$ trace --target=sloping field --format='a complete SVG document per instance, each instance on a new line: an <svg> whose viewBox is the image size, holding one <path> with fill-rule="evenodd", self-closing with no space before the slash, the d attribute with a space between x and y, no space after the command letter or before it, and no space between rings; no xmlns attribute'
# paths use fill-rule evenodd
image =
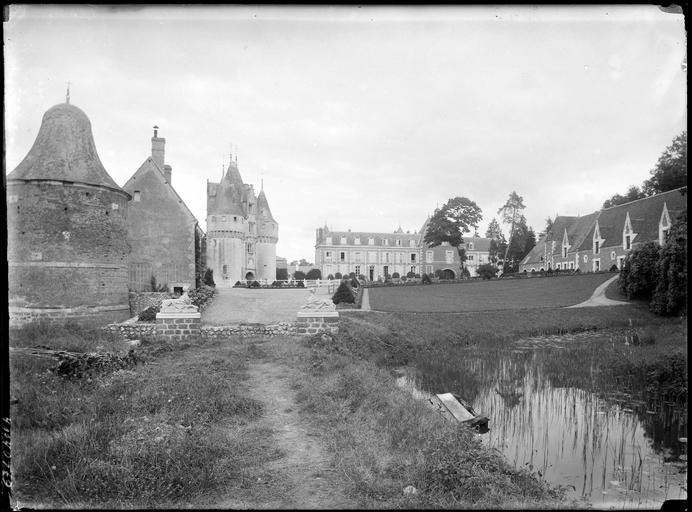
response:
<svg viewBox="0 0 692 512"><path fill-rule="evenodd" d="M484 281L473 281L451 284L437 284L422 286L399 286L372 288L368 290L371 310L401 312L444 312L477 311L571 306L587 300L598 286L613 276L611 273L579 275Z"/></svg>

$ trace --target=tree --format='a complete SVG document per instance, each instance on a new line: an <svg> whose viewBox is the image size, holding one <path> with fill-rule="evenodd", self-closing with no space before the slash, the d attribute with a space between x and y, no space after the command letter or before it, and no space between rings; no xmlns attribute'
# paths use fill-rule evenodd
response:
<svg viewBox="0 0 692 512"><path fill-rule="evenodd" d="M666 241L659 253L659 258L656 266L657 282L649 308L655 313L661 315L673 315L686 311L687 303L687 217L686 209L672 225Z"/></svg>
<svg viewBox="0 0 692 512"><path fill-rule="evenodd" d="M490 263L485 263L487 264L480 265L477 270L478 275L484 280L488 280L496 276L499 269L494 265Z"/></svg>
<svg viewBox="0 0 692 512"><path fill-rule="evenodd" d="M533 248L536 244L536 235L532 228L527 225L525 216L521 215L515 225L515 233L513 239L507 246L506 252L507 258L505 261L505 271L516 271L519 263Z"/></svg>
<svg viewBox="0 0 692 512"><path fill-rule="evenodd" d="M302 280L306 279L306 275L304 272L300 271L296 271L293 275L293 278L296 280Z"/></svg>
<svg viewBox="0 0 692 512"><path fill-rule="evenodd" d="M204 274L203 281L203 282L206 286L215 287L215 283L213 277L213 269L207 268Z"/></svg>
<svg viewBox="0 0 692 512"><path fill-rule="evenodd" d="M666 148L659 158L655 168L649 172L653 176L644 182L643 188L647 195L652 195L678 188L687 185L687 133L686 130L673 139L671 145Z"/></svg>
<svg viewBox="0 0 692 512"><path fill-rule="evenodd" d="M288 280L288 270L285 268L277 268L276 271L276 279L279 280Z"/></svg>
<svg viewBox="0 0 692 512"><path fill-rule="evenodd" d="M647 242L634 250L626 257L621 270L618 282L620 289L629 299L636 298L650 298L655 290L657 283L657 274L656 269L658 261L659 249L658 245L654 242Z"/></svg>
<svg viewBox="0 0 692 512"><path fill-rule="evenodd" d="M603 204L603 208L608 208L640 199L646 197L646 194L639 187L635 185L631 185L628 190L625 196L618 194L613 195L610 199L606 200Z"/></svg>
<svg viewBox="0 0 692 512"><path fill-rule="evenodd" d="M517 194L516 191L512 191L509 196L507 202L497 211L501 216L503 223L511 225L510 226L509 242L505 251L504 264L506 266L510 247L514 236L515 228L517 222L522 215L521 213L525 208L522 197Z"/></svg>
<svg viewBox="0 0 692 512"><path fill-rule="evenodd" d="M545 231L546 235L551 231L554 223L554 220L549 217L548 216L545 220L546 224Z"/></svg>
<svg viewBox="0 0 692 512"><path fill-rule="evenodd" d="M457 249L461 262L461 270L466 259L465 251L462 246L464 233L470 232L472 228L477 228L482 217L481 210L476 203L465 197L455 197L450 199L440 208L435 211L428 224L427 230L424 236L424 243L429 247L436 247L446 242Z"/></svg>
<svg viewBox="0 0 692 512"><path fill-rule="evenodd" d="M321 273L320 269L314 268L313 267L306 275L306 279L310 280L314 280L321 279Z"/></svg>
<svg viewBox="0 0 692 512"><path fill-rule="evenodd" d="M494 217L493 217L490 222L487 229L485 234L486 238L489 238L498 240L503 236L500 225Z"/></svg>
<svg viewBox="0 0 692 512"><path fill-rule="evenodd" d="M351 287L347 281L342 281L332 298L333 304L338 304L342 302L347 303L355 303L355 298Z"/></svg>

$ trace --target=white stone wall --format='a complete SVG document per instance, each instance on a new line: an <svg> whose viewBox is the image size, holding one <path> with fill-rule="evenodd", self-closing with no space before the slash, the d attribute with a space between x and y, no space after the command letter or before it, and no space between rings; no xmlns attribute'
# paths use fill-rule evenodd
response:
<svg viewBox="0 0 692 512"><path fill-rule="evenodd" d="M255 247L256 253L256 261L257 279L267 279L271 284L276 278L276 244L263 242L258 242Z"/></svg>

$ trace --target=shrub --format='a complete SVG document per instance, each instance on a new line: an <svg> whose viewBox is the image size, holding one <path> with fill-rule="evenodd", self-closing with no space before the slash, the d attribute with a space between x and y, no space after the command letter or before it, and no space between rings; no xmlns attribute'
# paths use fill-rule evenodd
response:
<svg viewBox="0 0 692 512"><path fill-rule="evenodd" d="M358 288L360 284L358 280L354 277L350 277L352 278L348 281L345 282L349 282L351 287L354 288Z"/></svg>
<svg viewBox="0 0 692 512"><path fill-rule="evenodd" d="M304 272L300 271L297 271L293 274L293 278L296 280L302 280L306 279L306 275Z"/></svg>
<svg viewBox="0 0 692 512"><path fill-rule="evenodd" d="M621 271L619 279L619 285L620 289L629 299L636 298L650 298L655 290L657 277L656 267L659 255L659 249L656 243L652 242L647 242L630 253L626 258Z"/></svg>
<svg viewBox="0 0 692 512"><path fill-rule="evenodd" d="M439 279L442 275L442 270L440 269L436 269L434 272L434 276Z"/></svg>
<svg viewBox="0 0 692 512"><path fill-rule="evenodd" d="M421 274L416 273L415 276L416 279L421 279Z"/></svg>
<svg viewBox="0 0 692 512"><path fill-rule="evenodd" d="M283 286L283 283L284 282L276 280L278 281L274 281L271 286L275 288L279 288Z"/></svg>
<svg viewBox="0 0 692 512"><path fill-rule="evenodd" d="M333 274L329 274L327 278L328 280L332 280L334 279L334 275Z"/></svg>
<svg viewBox="0 0 692 512"><path fill-rule="evenodd" d="M245 286L239 281L236 281L235 285L234 283L234 287L241 287Z"/></svg>
<svg viewBox="0 0 692 512"><path fill-rule="evenodd" d="M304 282L303 281L299 281L294 285L298 288L305 288Z"/></svg>
<svg viewBox="0 0 692 512"><path fill-rule="evenodd" d="M339 272L337 272L334 274L334 278L339 280L342 279L343 275Z"/></svg>
<svg viewBox="0 0 692 512"><path fill-rule="evenodd" d="M213 269L212 269L207 268L204 274L203 280L203 284L210 287L215 287L215 283L213 277Z"/></svg>
<svg viewBox="0 0 692 512"><path fill-rule="evenodd" d="M687 233L686 212L673 224L666 243L659 251L659 259L656 265L656 283L650 307L653 312L660 315L673 315L686 311L687 301Z"/></svg>
<svg viewBox="0 0 692 512"><path fill-rule="evenodd" d="M617 272L618 270L618 268L616 264L614 264L609 268L609 272Z"/></svg>
<svg viewBox="0 0 692 512"><path fill-rule="evenodd" d="M333 304L346 303L354 303L355 299L352 290L347 281L343 281L337 289L332 298Z"/></svg>
<svg viewBox="0 0 692 512"><path fill-rule="evenodd" d="M394 272L392 275L393 280L394 279L398 279L400 278L400 274L398 272Z"/></svg>
<svg viewBox="0 0 692 512"><path fill-rule="evenodd" d="M156 315L160 310L160 305L155 305L147 308L138 314L138 321L148 322L152 322L156 320Z"/></svg>
<svg viewBox="0 0 692 512"><path fill-rule="evenodd" d="M351 272L348 274L348 278L349 277L352 279L356 278L356 276L355 272Z"/></svg>
<svg viewBox="0 0 692 512"><path fill-rule="evenodd" d="M470 277L470 273L468 269L469 268L464 267L461 272L461 274L462 278L467 279L471 278Z"/></svg>
<svg viewBox="0 0 692 512"><path fill-rule="evenodd" d="M409 271L406 275L407 278L411 279L416 277L416 276L415 272L411 271Z"/></svg>
<svg viewBox="0 0 692 512"><path fill-rule="evenodd" d="M260 288L260 283L257 281L255 280L248 284L248 288Z"/></svg>
<svg viewBox="0 0 692 512"><path fill-rule="evenodd" d="M358 280L365 283L366 279L365 275L361 274L360 273L357 277Z"/></svg>
<svg viewBox="0 0 692 512"><path fill-rule="evenodd" d="M150 278L150 283L151 291L154 292L167 292L168 290L168 286L166 283L162 284L158 284L156 278L154 274L152 274Z"/></svg>
<svg viewBox="0 0 692 512"><path fill-rule="evenodd" d="M321 273L320 269L314 268L313 267L306 275L306 279L313 280L321 279Z"/></svg>
<svg viewBox="0 0 692 512"><path fill-rule="evenodd" d="M499 270L499 268L494 265L490 263L485 263L487 264L480 265L477 270L478 275L484 280L488 280L496 276Z"/></svg>
<svg viewBox="0 0 692 512"><path fill-rule="evenodd" d="M190 297L192 304L196 306L201 310L205 308L212 299L215 292L215 288L208 286L203 286L200 288L188 290L188 296Z"/></svg>
<svg viewBox="0 0 692 512"><path fill-rule="evenodd" d="M283 281L288 280L288 272L286 268L277 268L276 271L276 278L277 280L281 280Z"/></svg>
<svg viewBox="0 0 692 512"><path fill-rule="evenodd" d="M422 283L425 284L431 284L431 279L429 275L427 274L423 274L422 277Z"/></svg>

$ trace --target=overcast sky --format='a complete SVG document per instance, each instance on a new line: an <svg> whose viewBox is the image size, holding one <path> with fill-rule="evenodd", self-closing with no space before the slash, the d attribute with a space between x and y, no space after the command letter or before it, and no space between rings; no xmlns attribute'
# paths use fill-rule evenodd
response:
<svg viewBox="0 0 692 512"><path fill-rule="evenodd" d="M10 21L5 23L6 173L12 172L33 145L44 111L65 100L66 81L71 81L71 101L89 116L100 158L113 179L122 186L150 154L153 124L166 139L166 163L173 166L173 185L206 230L206 180L219 181L233 144L243 179L259 190L261 180L279 229L278 256L314 261L315 229L325 223L333 230L376 231L419 230L427 215L452 196L467 196L482 208L481 235L513 189L524 198L528 223L539 233L547 216L585 214L598 209L606 198L646 179L662 151L686 125L686 72L680 68L687 48L682 15L665 13L655 6L525 7L147 7L119 8L35 5L10 7Z"/></svg>

